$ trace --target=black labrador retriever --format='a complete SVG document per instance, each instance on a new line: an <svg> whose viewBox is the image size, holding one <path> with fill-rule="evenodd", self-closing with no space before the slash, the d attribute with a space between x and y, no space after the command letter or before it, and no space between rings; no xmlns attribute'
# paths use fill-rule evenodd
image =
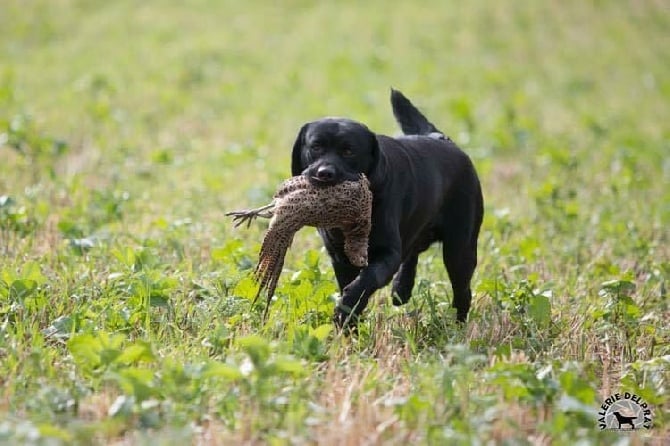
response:
<svg viewBox="0 0 670 446"><path fill-rule="evenodd" d="M470 283L477 261L477 240L483 216L483 199L479 180L470 158L439 130L399 91L391 90L391 102L395 118L405 135L395 138L374 133L361 123L346 118L326 118L307 123L301 129L294 144L292 154L292 175L306 175L315 186L333 185L346 180L356 180L361 172L369 178L373 194L372 227L369 239L369 262L367 267L359 268L352 265L344 253L343 233L336 229L318 229L331 259L342 297L336 308L334 320L338 327L354 327L372 294L393 280L392 295L395 306L405 304L410 298L414 284L419 254L436 241L443 242L443 259L453 288L453 301L458 321L465 322L471 305Z"/></svg>

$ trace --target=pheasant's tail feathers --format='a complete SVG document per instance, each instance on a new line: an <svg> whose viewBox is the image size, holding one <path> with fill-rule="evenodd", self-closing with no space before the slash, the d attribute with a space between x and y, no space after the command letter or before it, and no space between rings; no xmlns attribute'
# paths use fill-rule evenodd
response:
<svg viewBox="0 0 670 446"><path fill-rule="evenodd" d="M279 231L276 226L271 225L266 233L261 246L258 263L254 271L254 278L259 285L257 293L254 299L254 303L264 290L266 294L266 305L263 316L265 322L268 313L271 300L276 288L284 263L286 253L293 239L294 232L287 236L285 231Z"/></svg>

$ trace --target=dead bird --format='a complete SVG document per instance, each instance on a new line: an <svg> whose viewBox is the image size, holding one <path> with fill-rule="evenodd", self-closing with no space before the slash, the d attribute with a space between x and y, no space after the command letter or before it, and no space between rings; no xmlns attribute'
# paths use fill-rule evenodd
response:
<svg viewBox="0 0 670 446"><path fill-rule="evenodd" d="M304 226L308 226L341 231L344 238L344 251L350 263L359 268L367 266L368 258L368 238L371 228L372 196L368 179L361 173L357 181L345 181L331 186L316 186L303 175L293 177L283 182L274 195L272 203L255 209L230 212L224 215L233 217L236 228L246 222L248 227L256 217L271 218L268 229L263 238L258 263L254 271L254 278L260 284L254 302L265 289L267 294L267 301L263 317L265 319L282 270L286 253L292 242L296 232Z"/></svg>

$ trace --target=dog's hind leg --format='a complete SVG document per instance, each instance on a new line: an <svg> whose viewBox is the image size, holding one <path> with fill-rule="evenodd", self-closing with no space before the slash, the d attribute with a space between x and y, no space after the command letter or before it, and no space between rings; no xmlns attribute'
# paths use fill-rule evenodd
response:
<svg viewBox="0 0 670 446"><path fill-rule="evenodd" d="M405 260L401 265L399 270L393 280L392 292L393 298L393 304L397 306L406 304L410 299L415 280L418 258L418 254L414 254Z"/></svg>
<svg viewBox="0 0 670 446"><path fill-rule="evenodd" d="M465 246L458 243L451 239L449 243L444 242L443 253L443 259L452 285L453 293L453 304L457 313L457 320L465 323L471 304L472 297L470 283L477 262L476 245L474 246L468 242Z"/></svg>
<svg viewBox="0 0 670 446"><path fill-rule="evenodd" d="M471 304L472 296L470 284L477 262L477 240L483 215L483 209L481 199L477 200L469 194L461 192L453 196L451 202L446 210L443 231L443 259L453 288L453 305L457 312L457 320L465 323ZM475 192L479 191L478 186Z"/></svg>

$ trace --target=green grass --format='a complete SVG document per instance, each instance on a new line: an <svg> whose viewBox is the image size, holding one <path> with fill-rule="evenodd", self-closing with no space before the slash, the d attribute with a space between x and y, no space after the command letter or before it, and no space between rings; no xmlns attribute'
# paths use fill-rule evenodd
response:
<svg viewBox="0 0 670 446"><path fill-rule="evenodd" d="M0 444L66 444L261 444L558 444L667 443L670 432L670 313L667 294L670 282L670 15L664 1L575 2L354 2L172 1L156 2L52 0L30 1L8 0L0 18ZM472 156L480 174L487 203L474 285L474 305L467 328L457 327L450 307L451 291L437 246L422 255L413 299L405 309L391 306L387 288L377 294L355 339L337 336L330 324L336 290L329 261L313 228L300 231L289 254L267 325L260 322L262 304L252 305L255 288L250 278L264 228L234 229L225 211L264 204L289 172L290 147L302 122L325 115L343 115L365 122L378 133L397 133L388 102L389 87L401 89ZM630 434L598 430L597 413L604 399L616 391L636 392L653 407L654 428Z"/></svg>

